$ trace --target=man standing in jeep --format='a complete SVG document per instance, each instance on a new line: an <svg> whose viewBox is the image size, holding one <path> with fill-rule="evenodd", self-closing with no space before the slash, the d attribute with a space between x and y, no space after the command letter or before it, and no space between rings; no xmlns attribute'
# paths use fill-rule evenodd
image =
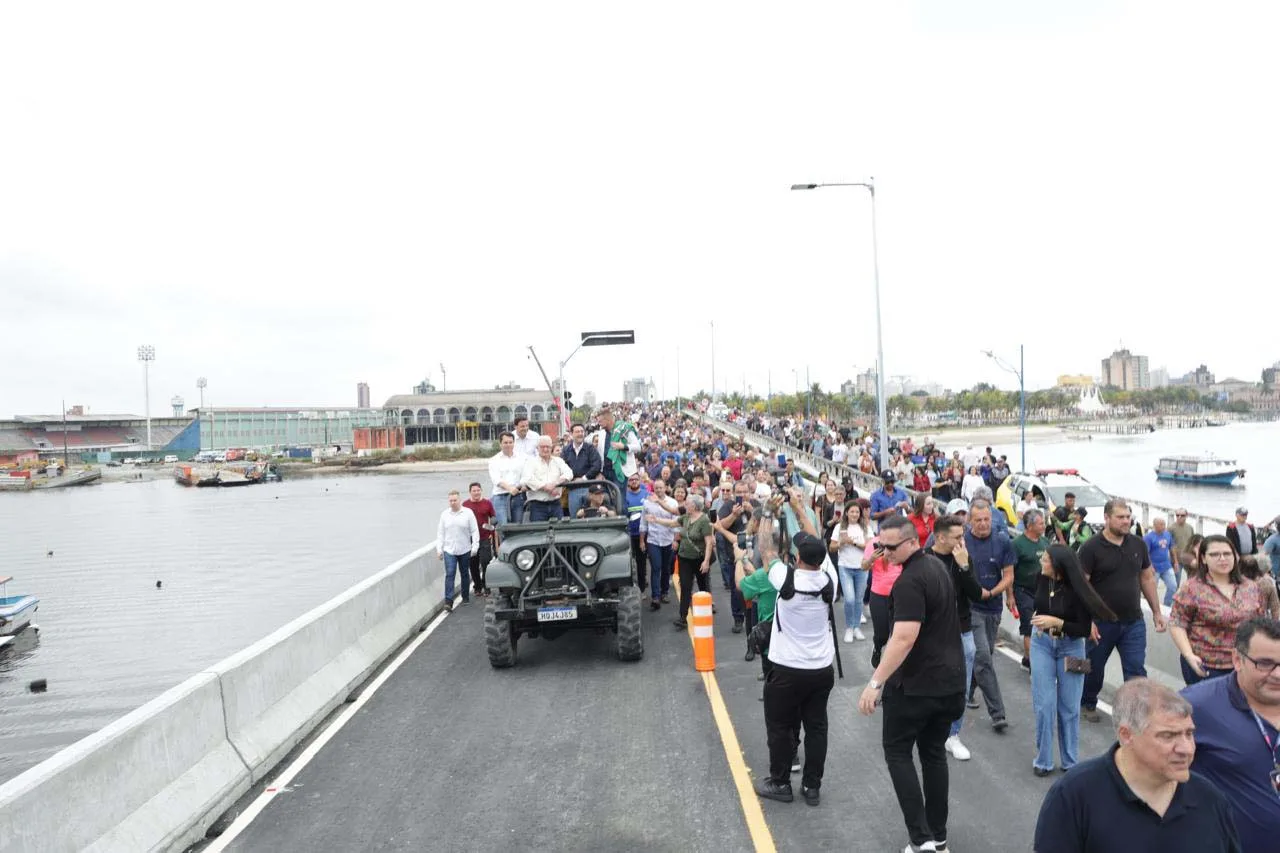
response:
<svg viewBox="0 0 1280 853"><path fill-rule="evenodd" d="M553 442L551 436L542 436L538 441L537 457L526 461L520 484L528 490L527 501L529 520L533 522L545 521L552 518L559 519L563 517L561 502L561 487L573 479L572 471L561 458L552 454Z"/></svg>

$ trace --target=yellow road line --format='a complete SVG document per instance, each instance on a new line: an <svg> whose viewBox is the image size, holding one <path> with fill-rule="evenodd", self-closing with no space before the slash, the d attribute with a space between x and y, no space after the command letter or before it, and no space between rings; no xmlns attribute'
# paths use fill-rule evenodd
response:
<svg viewBox="0 0 1280 853"><path fill-rule="evenodd" d="M776 853L776 846L764 816L762 806L751 782L749 770L743 757L743 751L725 704L714 672L702 672L701 675L742 808L749 833L756 853ZM673 575L672 584L677 592L677 601L680 594L678 577ZM691 648L694 643L693 634L688 632Z"/></svg>

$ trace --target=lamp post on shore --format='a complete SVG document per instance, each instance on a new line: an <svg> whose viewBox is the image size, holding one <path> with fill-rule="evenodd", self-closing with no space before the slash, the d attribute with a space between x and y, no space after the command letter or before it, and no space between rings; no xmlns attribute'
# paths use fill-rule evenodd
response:
<svg viewBox="0 0 1280 853"><path fill-rule="evenodd" d="M1015 369L989 350L982 351L1003 369L1017 376L1019 381L1020 403L1021 460L1020 467L1020 473L1026 473L1026 409L1024 345L1019 344L1019 367Z"/></svg>
<svg viewBox="0 0 1280 853"><path fill-rule="evenodd" d="M147 451L151 452L152 446L151 415L149 405L149 366L155 359L155 346L147 345L138 346L137 353L138 360L144 364L144 402L147 425Z"/></svg>
<svg viewBox="0 0 1280 853"><path fill-rule="evenodd" d="M840 182L792 184L791 190L811 190L827 187L863 187L869 191L871 203L874 287L876 320L878 421L880 469L884 471L889 469L887 410L884 386L884 369L880 290L878 272L878 254L874 178L868 178L867 182Z"/></svg>

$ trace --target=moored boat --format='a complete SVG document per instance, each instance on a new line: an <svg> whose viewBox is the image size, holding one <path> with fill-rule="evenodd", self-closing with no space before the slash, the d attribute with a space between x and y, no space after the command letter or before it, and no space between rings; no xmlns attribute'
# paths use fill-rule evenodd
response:
<svg viewBox="0 0 1280 853"><path fill-rule="evenodd" d="M1245 469L1239 467L1236 460L1219 458L1211 456L1170 456L1161 458L1156 469L1157 478L1161 480L1212 485L1232 485L1236 479L1245 477Z"/></svg>
<svg viewBox="0 0 1280 853"><path fill-rule="evenodd" d="M28 626L38 607L39 599L32 595L6 595L6 584L13 578L5 576L0 576L0 637L15 635Z"/></svg>

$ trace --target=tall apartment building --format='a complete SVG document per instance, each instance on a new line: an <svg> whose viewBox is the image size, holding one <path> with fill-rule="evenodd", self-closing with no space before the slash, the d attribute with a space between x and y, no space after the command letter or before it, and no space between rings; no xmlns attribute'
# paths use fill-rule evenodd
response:
<svg viewBox="0 0 1280 853"><path fill-rule="evenodd" d="M1147 356L1133 355L1128 349L1121 349L1112 353L1108 358L1104 358L1101 363L1102 370L1101 385L1128 391L1149 389L1151 385Z"/></svg>
<svg viewBox="0 0 1280 853"><path fill-rule="evenodd" d="M652 382L644 378L636 378L624 382L623 391L623 400L630 402L634 402L638 399L644 402L651 402L653 398L654 387Z"/></svg>
<svg viewBox="0 0 1280 853"><path fill-rule="evenodd" d="M362 409L366 409L371 408L370 403L370 393L369 384L360 381L357 385L357 398L358 396L357 408Z"/></svg>

